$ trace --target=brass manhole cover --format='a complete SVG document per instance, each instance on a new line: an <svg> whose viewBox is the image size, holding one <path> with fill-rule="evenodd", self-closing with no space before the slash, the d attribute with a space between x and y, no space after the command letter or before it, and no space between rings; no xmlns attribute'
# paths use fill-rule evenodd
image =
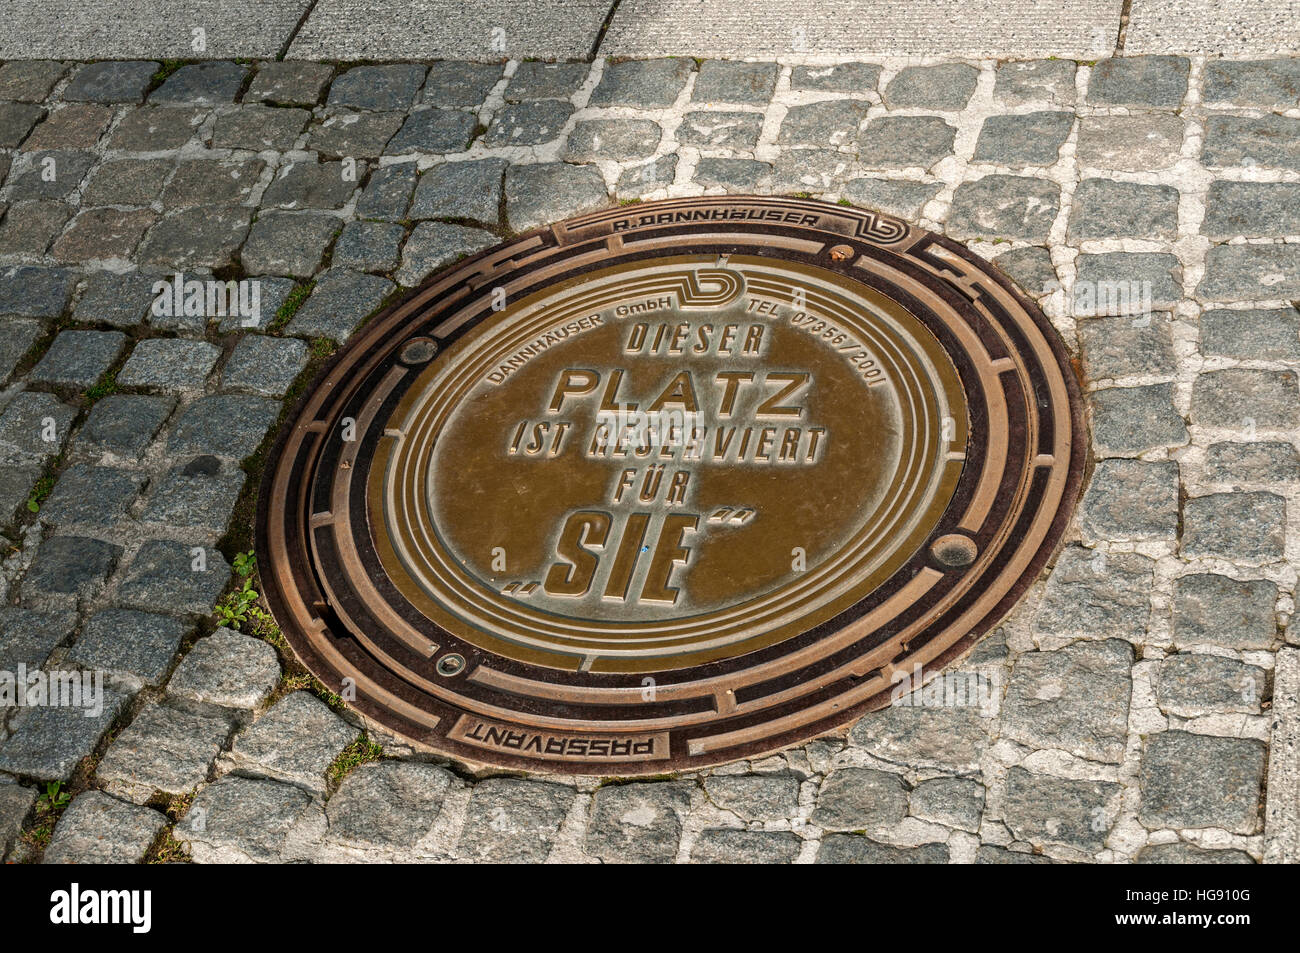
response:
<svg viewBox="0 0 1300 953"><path fill-rule="evenodd" d="M1075 503L1084 455L1077 391L1061 346L1045 318L975 256L953 242L872 212L799 200L724 197L679 200L601 211L532 233L452 267L367 327L318 381L279 441L260 494L259 553L267 599L297 654L328 685L388 727L461 760L535 770L609 774L660 772L751 756L818 735L888 701L898 673L943 666L1001 618L1047 561Z"/></svg>

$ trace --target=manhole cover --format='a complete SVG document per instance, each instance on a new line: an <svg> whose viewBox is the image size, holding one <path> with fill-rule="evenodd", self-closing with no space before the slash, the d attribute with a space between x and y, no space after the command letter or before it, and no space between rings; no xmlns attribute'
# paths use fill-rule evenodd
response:
<svg viewBox="0 0 1300 953"><path fill-rule="evenodd" d="M799 200L726 197L679 200L601 211L540 230L453 266L368 326L319 379L279 441L262 487L258 547L266 595L292 646L313 673L389 728L464 761L538 770L609 774L654 773L757 755L818 735L887 702L899 678L949 662L1001 618L1046 563L1073 507L1084 461L1078 398L1065 354L1044 316L958 244L872 212Z"/></svg>

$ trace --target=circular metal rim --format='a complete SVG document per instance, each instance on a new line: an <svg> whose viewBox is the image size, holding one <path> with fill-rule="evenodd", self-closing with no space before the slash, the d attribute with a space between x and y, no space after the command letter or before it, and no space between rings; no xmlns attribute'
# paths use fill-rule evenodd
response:
<svg viewBox="0 0 1300 953"><path fill-rule="evenodd" d="M584 230L619 246L630 233L608 223L621 213L625 220L689 207L767 209L776 206L805 213L805 220L834 221L844 240L835 244L823 231L823 248L833 262L854 262L866 250L902 245L908 250L923 243L934 264L942 270L946 261L968 264L1026 316L1052 358L1045 364L1059 375L1069 412L1064 417L1072 436L1058 504L1053 509L1051 523L1021 571L998 590L998 600L956 638L939 646L924 662L932 673L961 655L1004 617L1038 576L1058 548L1077 502L1088 451L1078 382L1064 345L1046 317L998 270L952 240L871 211L807 200L743 196L723 196L661 202L592 213L534 230L463 260L440 272L372 320L320 370L277 435L267 460L258 499L256 544L265 598L299 659L331 689L340 690L344 676L373 661L348 637L324 649L320 640L340 619L322 597L309 566L293 566L271 546L269 530L292 516L274 485L286 466L285 450L294 434L326 428L302 421L304 412L345 361L367 351L367 344L392 331L394 321L412 321L449 288L484 287L496 266L527 250L586 241ZM591 760L546 761L470 745L436 732L407 685L378 683L356 692L354 707L391 730L466 764L574 774L629 775L687 769L762 755L823 734L889 702L889 676L901 670L888 661L859 676L886 680L882 689L822 716L766 733L756 741L688 751L676 750L654 760L595 761ZM689 232L677 240L692 241ZM409 345L410 332L400 338Z"/></svg>

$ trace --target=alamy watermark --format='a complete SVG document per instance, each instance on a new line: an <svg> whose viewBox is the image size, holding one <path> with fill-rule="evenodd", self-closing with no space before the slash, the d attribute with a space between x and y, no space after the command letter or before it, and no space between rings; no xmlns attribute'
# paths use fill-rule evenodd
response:
<svg viewBox="0 0 1300 953"><path fill-rule="evenodd" d="M222 281L215 279L186 279L183 273L178 272L170 280L164 279L155 282L152 289L155 298L150 311L156 317L200 317L207 318L231 316L238 317L243 328L259 327L261 320L261 291L260 280L252 279Z"/></svg>
<svg viewBox="0 0 1300 953"><path fill-rule="evenodd" d="M24 663L19 663L15 671L0 670L0 707L48 707L81 708L85 717L98 717L103 711L103 675L102 671L58 670L47 672L40 669L29 671Z"/></svg>

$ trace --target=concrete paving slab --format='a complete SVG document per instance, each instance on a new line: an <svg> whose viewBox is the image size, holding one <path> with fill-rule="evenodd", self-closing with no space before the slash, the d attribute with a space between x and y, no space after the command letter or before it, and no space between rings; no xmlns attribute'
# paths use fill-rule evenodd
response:
<svg viewBox="0 0 1300 953"><path fill-rule="evenodd" d="M443 59L495 60L530 57L558 60L589 57L614 0L536 0L530 3L505 0L320 0L294 41L287 56L292 59Z"/></svg>
<svg viewBox="0 0 1300 953"><path fill-rule="evenodd" d="M6 23L22 27L0 31L0 58L46 58L91 59L272 57L278 54L309 4L309 0L185 0L179 4L168 0L102 0L90 5L81 0L9 0L5 10ZM203 30L203 49L195 49L195 30Z"/></svg>
<svg viewBox="0 0 1300 953"><path fill-rule="evenodd" d="M904 5L876 0L755 0L740 4L730 0L622 0L600 50L604 54L630 56L690 55L731 58L784 55L871 56L1071 56L1090 59L1112 52L1118 35L1122 0L1024 0L1013 5L995 0L931 0Z"/></svg>
<svg viewBox="0 0 1300 953"><path fill-rule="evenodd" d="M1212 4L1199 0L1133 0L1125 45L1125 53L1206 53L1230 56L1275 53L1293 54L1300 46L1300 0L1216 0Z"/></svg>

